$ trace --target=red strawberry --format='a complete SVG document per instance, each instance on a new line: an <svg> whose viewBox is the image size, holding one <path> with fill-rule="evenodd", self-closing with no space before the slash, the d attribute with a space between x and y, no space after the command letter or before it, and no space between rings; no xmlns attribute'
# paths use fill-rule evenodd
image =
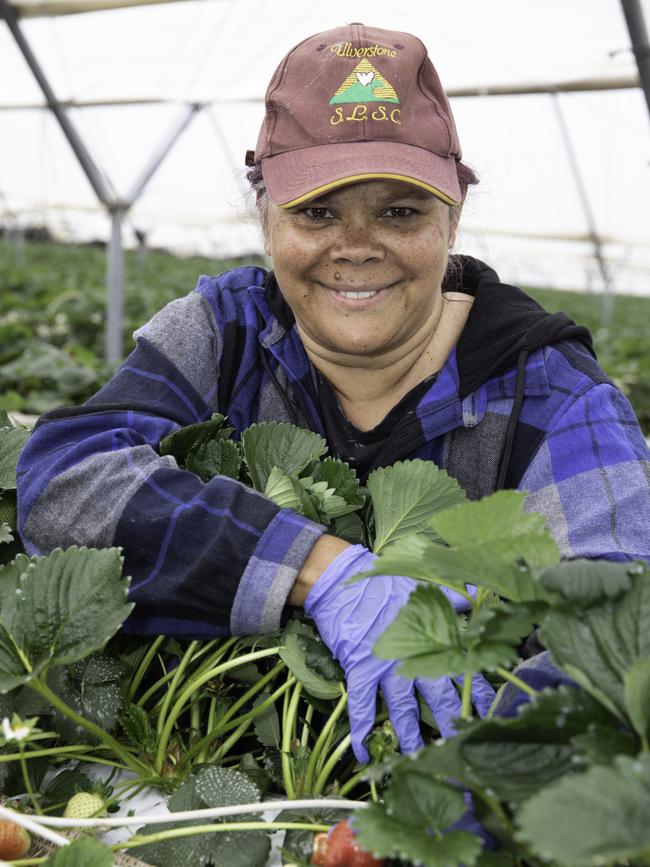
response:
<svg viewBox="0 0 650 867"><path fill-rule="evenodd" d="M314 840L312 856L312 864L316 867L383 867L384 861L362 849L354 839L354 834L347 819L333 826L327 834L316 834Z"/></svg>
<svg viewBox="0 0 650 867"><path fill-rule="evenodd" d="M9 861L20 858L27 854L31 844L31 840L28 831L17 823L9 820L0 819L0 859Z"/></svg>

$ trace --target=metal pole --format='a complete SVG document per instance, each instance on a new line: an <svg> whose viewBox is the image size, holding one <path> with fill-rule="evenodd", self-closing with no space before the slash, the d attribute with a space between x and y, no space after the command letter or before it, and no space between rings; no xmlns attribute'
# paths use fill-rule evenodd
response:
<svg viewBox="0 0 650 867"><path fill-rule="evenodd" d="M644 93L648 109L650 113L650 49L643 11L640 0L621 0L622 7L632 44L632 49L635 56L642 88Z"/></svg>
<svg viewBox="0 0 650 867"><path fill-rule="evenodd" d="M594 254L597 261L603 282L603 298L601 318L603 327L607 326L611 320L613 309L613 296L614 288L603 253L601 240L598 234L594 217L573 146L560 104L558 94L551 94L558 122L575 183L589 231L589 235L594 247Z"/></svg>
<svg viewBox="0 0 650 867"><path fill-rule="evenodd" d="M111 211L111 234L109 243L107 247L107 317L105 335L106 356L108 363L115 363L120 361L122 357L122 333L124 270L124 256L122 242L122 222L125 210L117 207Z"/></svg>
<svg viewBox="0 0 650 867"><path fill-rule="evenodd" d="M48 105L54 114L64 134L68 140L99 200L109 208L115 204L115 197L106 182L104 177L93 160L62 105L57 98L27 41L7 0L0 0L0 14L5 20L16 42L44 95Z"/></svg>
<svg viewBox="0 0 650 867"><path fill-rule="evenodd" d="M139 198L151 178L182 133L196 115L205 106L197 103L186 107L181 117L176 123L154 153L130 192L125 199L125 206L130 207Z"/></svg>

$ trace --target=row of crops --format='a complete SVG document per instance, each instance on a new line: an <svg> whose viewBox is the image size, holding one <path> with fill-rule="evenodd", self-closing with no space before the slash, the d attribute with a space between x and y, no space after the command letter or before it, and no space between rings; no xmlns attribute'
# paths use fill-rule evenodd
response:
<svg viewBox="0 0 650 867"><path fill-rule="evenodd" d="M3 405L8 409L36 415L62 404L81 403L104 382L110 373L104 362L105 250L98 246L67 246L46 242L27 241L19 244L0 238L0 391ZM601 328L601 300L593 295L545 290L530 291L550 312L561 309L592 330L600 363L630 399L646 433L650 433L650 336L646 325L650 318L650 298L617 296L609 327ZM124 344L127 353L132 345L132 332L167 302L193 289L199 274L215 274L238 263L196 258L181 259L164 252L152 251L145 255L128 252L125 265Z"/></svg>

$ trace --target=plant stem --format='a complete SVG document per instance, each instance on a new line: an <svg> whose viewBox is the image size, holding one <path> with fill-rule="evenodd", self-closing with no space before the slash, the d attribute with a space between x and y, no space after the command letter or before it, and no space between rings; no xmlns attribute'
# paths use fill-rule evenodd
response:
<svg viewBox="0 0 650 867"><path fill-rule="evenodd" d="M236 701L227 709L219 721L219 726L225 725L232 717L236 715L240 708L245 705L286 667L285 662L280 662L258 681L254 684Z"/></svg>
<svg viewBox="0 0 650 867"><path fill-rule="evenodd" d="M167 831L161 831L153 834L141 836L136 834L128 840L109 846L114 852L126 848L132 848L169 839L191 836L197 834L216 833L237 831L270 830L305 830L317 832L322 831L328 831L331 826L326 824L302 822L279 822L250 821L246 822L225 822L171 829Z"/></svg>
<svg viewBox="0 0 650 867"><path fill-rule="evenodd" d="M337 792L338 797L342 798L359 783L362 782L366 773L366 768L364 767L359 770L344 783Z"/></svg>
<svg viewBox="0 0 650 867"><path fill-rule="evenodd" d="M305 714L301 740L301 745L304 749L307 747L311 724L315 707L309 703Z"/></svg>
<svg viewBox="0 0 650 867"><path fill-rule="evenodd" d="M19 746L20 754L19 758L23 780L25 784L27 794L28 794L34 809L38 815L42 815L42 811L33 789L24 754L24 748L22 742Z"/></svg>
<svg viewBox="0 0 650 867"><path fill-rule="evenodd" d="M128 704L132 703L134 697L147 670L161 643L165 640L165 636L160 635L150 644L140 663L135 671L125 697L125 702Z"/></svg>
<svg viewBox="0 0 650 867"><path fill-rule="evenodd" d="M524 681L511 672L501 667L497 667L495 670L497 674L514 685L529 696L534 698L537 694L537 690L536 690Z"/></svg>
<svg viewBox="0 0 650 867"><path fill-rule="evenodd" d="M159 737L164 727L165 719L173 698L176 688L181 680L186 669L199 645L198 641L192 641L186 649L177 667L175 668L173 676L162 703L158 716L156 730Z"/></svg>
<svg viewBox="0 0 650 867"><path fill-rule="evenodd" d="M250 727L253 721L252 717L244 720L235 728L230 737L226 739L216 751L211 758L211 761L216 764L220 764L223 758L237 742L248 728Z"/></svg>
<svg viewBox="0 0 650 867"><path fill-rule="evenodd" d="M74 752L81 749L93 749L94 747L90 745L71 745L46 748L40 750L31 750L24 753L25 760L35 758L50 756L57 756L61 753L66 752ZM13 753L9 754L0 754L0 763L15 761L20 761L20 753Z"/></svg>
<svg viewBox="0 0 650 867"><path fill-rule="evenodd" d="M328 779L332 771L342 756L350 746L351 737L348 733L340 742L330 755L328 759L325 763L316 780L314 785L312 794L320 794L323 792Z"/></svg>
<svg viewBox="0 0 650 867"><path fill-rule="evenodd" d="M184 709L187 702L198 689L210 680L232 669L240 666L248 662L253 662L271 655L277 655L279 648L275 647L249 653L235 659L229 660L205 671L199 676L194 675L181 693L168 714L163 728L160 732L155 762L156 772L161 773L172 730L178 718Z"/></svg>
<svg viewBox="0 0 650 867"><path fill-rule="evenodd" d="M472 715L471 707L472 693L472 675L467 673L463 677L461 700L461 719L466 720L470 719Z"/></svg>
<svg viewBox="0 0 650 867"><path fill-rule="evenodd" d="M295 789L293 773L292 756L292 744L295 733L298 704L302 690L302 682L296 682L287 709L286 716L283 721L281 748L281 760L283 779L287 796L290 800L295 798Z"/></svg>
<svg viewBox="0 0 650 867"><path fill-rule="evenodd" d="M321 755L332 731L338 720L345 710L347 703L347 693L341 684L341 690L342 694L337 703L332 713L323 727L315 743L308 761L305 777L305 793L310 793L316 774L320 771L319 760Z"/></svg>
<svg viewBox="0 0 650 867"><path fill-rule="evenodd" d="M183 761L186 765L193 757L197 753L208 749L210 743L215 740L217 736L240 726L243 722L251 720L262 713L270 706L295 683L295 677L290 676L284 684L262 702L240 717L224 726L223 719L219 721L218 725L208 730L205 736L191 746L183 758Z"/></svg>
<svg viewBox="0 0 650 867"><path fill-rule="evenodd" d="M100 742L113 751L125 765L139 775L144 771L147 775L151 771L146 765L131 756L115 738L99 726L82 716L60 699L58 695L52 691L40 677L36 677L26 684L36 691L47 701L75 724L80 726L98 738Z"/></svg>

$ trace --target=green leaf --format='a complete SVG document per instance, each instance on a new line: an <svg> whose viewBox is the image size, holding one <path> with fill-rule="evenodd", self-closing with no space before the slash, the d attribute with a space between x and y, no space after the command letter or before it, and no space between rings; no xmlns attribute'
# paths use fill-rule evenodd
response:
<svg viewBox="0 0 650 867"><path fill-rule="evenodd" d="M128 578L122 577L122 559L117 548L98 550L72 547L64 551L57 549L46 557L29 559L23 556L0 570L0 584L14 586L13 592L3 593L0 603L0 691L7 691L39 674L47 665L73 662L100 648L118 629L133 607L127 600Z"/></svg>
<svg viewBox="0 0 650 867"><path fill-rule="evenodd" d="M10 428L14 427L12 422L7 411L4 407L0 406L0 428Z"/></svg>
<svg viewBox="0 0 650 867"><path fill-rule="evenodd" d="M239 831L235 832L222 832L162 841L138 847L135 853L140 860L162 867L178 867L183 864L192 865L223 864L229 867L265 867L270 849L269 835L264 831ZM201 767L191 775L189 780L173 793L169 800L169 809L173 812L211 807L217 807L257 802L260 796L259 790L247 775L231 768L225 768L208 765ZM165 829L188 827L199 824L210 824L205 819L196 821L165 825ZM249 814L243 814L226 821L244 821L260 818ZM156 833L161 826L151 826L140 830L139 835ZM214 820L216 826L224 820Z"/></svg>
<svg viewBox="0 0 650 867"><path fill-rule="evenodd" d="M300 681L307 692L319 699L336 699L340 697L343 674L339 666L324 643L313 631L309 630L311 634L305 634L307 627L297 621L291 621L285 631L283 638L283 646L280 650L279 655L294 676Z"/></svg>
<svg viewBox="0 0 650 867"><path fill-rule="evenodd" d="M185 466L185 459L192 449L198 445L219 438L228 438L235 428L230 427L224 427L225 417L219 413L215 413L206 421L186 426L162 439L159 444L158 450L161 455L172 455L181 466Z"/></svg>
<svg viewBox="0 0 650 867"><path fill-rule="evenodd" d="M431 564L440 550L447 551L420 534L403 537L387 546L378 557L372 569L362 575L402 575L430 583L436 583L439 577ZM466 579L463 571L451 576L446 573L444 582L455 588L465 589Z"/></svg>
<svg viewBox="0 0 650 867"><path fill-rule="evenodd" d="M185 468L189 471L193 472L206 482L218 475L226 476L231 478L238 479L242 461L242 457L239 445L232 440L224 439L214 439L194 445L188 453L185 462Z"/></svg>
<svg viewBox="0 0 650 867"><path fill-rule="evenodd" d="M645 656L635 661L625 673L624 678L624 688L625 702L629 717L638 735L647 742L650 737L650 656Z"/></svg>
<svg viewBox="0 0 650 867"><path fill-rule="evenodd" d="M543 642L551 652L555 663L613 712L626 719L625 674L638 659L650 656L650 570L640 564L622 564L632 579L630 589L616 599L606 599L599 604L577 611L570 607L554 608L548 612L540 630Z"/></svg>
<svg viewBox="0 0 650 867"><path fill-rule="evenodd" d="M270 705L263 713L254 718L254 728L256 736L262 745L269 747L279 748L280 742L280 723L278 714L274 705ZM267 692L260 695L253 704L256 706L268 698L270 694Z"/></svg>
<svg viewBox="0 0 650 867"><path fill-rule="evenodd" d="M327 447L325 441L320 435L287 423L263 422L249 427L242 434L242 444L244 456L254 488L263 492L273 467L277 467L290 476L299 474L313 461L319 459L325 452Z"/></svg>
<svg viewBox="0 0 650 867"><path fill-rule="evenodd" d="M364 524L358 513L350 513L336 518L331 523L330 528L330 532L334 535L352 544L365 544L366 540L366 533Z"/></svg>
<svg viewBox="0 0 650 867"><path fill-rule="evenodd" d="M52 666L48 671L48 684L63 701L84 717L110 732L114 727L122 706L122 684L124 669L120 662L110 657L92 653L90 656L66 666ZM93 738L86 731L58 712L54 712L52 725L63 737L65 741L72 744Z"/></svg>
<svg viewBox="0 0 650 867"><path fill-rule="evenodd" d="M540 579L544 587L564 598L567 602L585 607L610 599L616 599L631 588L631 577L629 573L629 563L622 564L603 560L589 560L579 559L563 562L552 568L545 570Z"/></svg>
<svg viewBox="0 0 650 867"><path fill-rule="evenodd" d="M2 427L0 430L0 489L16 489L16 465L20 454L29 435L29 431L21 428L7 427Z"/></svg>
<svg viewBox="0 0 650 867"><path fill-rule="evenodd" d="M464 832L449 832L439 837L435 837L425 828L418 827L395 819L384 805L372 804L366 809L357 811L354 817L353 825L358 834L359 843L377 857L398 858L423 867L456 867L456 865L467 867L474 865L482 847L480 839L472 834Z"/></svg>
<svg viewBox="0 0 650 867"><path fill-rule="evenodd" d="M543 690L530 702L520 707L519 715L511 719L494 718L477 721L460 733L459 756L471 771L471 775L484 788L492 789L501 800L519 801L538 791L540 787L559 778L579 766L573 741L575 736L588 731L594 724L607 725L615 732L617 728L617 720L588 695L574 688L563 686L556 689Z"/></svg>
<svg viewBox="0 0 650 867"><path fill-rule="evenodd" d="M590 764L611 764L619 754L630 755L635 755L638 747L636 740L632 732L623 731L620 727L607 726L593 722L587 731L573 737L570 742L577 752L584 756Z"/></svg>
<svg viewBox="0 0 650 867"><path fill-rule="evenodd" d="M9 524L2 522L4 523L0 523L0 544L12 542L14 538Z"/></svg>
<svg viewBox="0 0 650 867"><path fill-rule="evenodd" d="M514 491L500 491L482 500L462 504L435 515L431 521L435 530L449 547L434 546L428 554L430 573L446 579L476 584L512 601L530 601L548 598L548 593L535 578L531 568L554 565L559 559L557 547L545 526L542 516L524 511L525 494Z"/></svg>
<svg viewBox="0 0 650 867"><path fill-rule="evenodd" d="M372 502L375 519L375 536L373 551L378 554L390 543L413 533L422 533L432 540L438 540L439 536L431 528L430 519L433 514L465 500L465 495L458 483L430 461L413 460L395 463L391 466L375 470L369 476L367 486Z"/></svg>
<svg viewBox="0 0 650 867"><path fill-rule="evenodd" d="M401 663L398 672L408 678L421 676L435 678L449 674L459 674L465 671L465 656L461 642L458 618L452 606L442 592L434 586L419 586L411 595L394 620L375 643L373 651L378 657L385 659L399 659Z"/></svg>
<svg viewBox="0 0 650 867"><path fill-rule="evenodd" d="M417 766L402 764L395 769L391 786L385 796L385 803L391 816L403 823L439 831L443 831L461 818L466 811L464 800L461 792L447 783L433 779L429 774L420 772Z"/></svg>
<svg viewBox="0 0 650 867"><path fill-rule="evenodd" d="M301 511L302 505L301 497L297 491L295 481L279 468L279 467L275 466L270 471L263 493L282 508L292 509L296 511Z"/></svg>
<svg viewBox="0 0 650 867"><path fill-rule="evenodd" d="M63 847L54 852L44 863L44 867L87 867L91 865L95 867L112 867L114 854L108 846L93 838L87 837L82 837Z"/></svg>
<svg viewBox="0 0 650 867"><path fill-rule="evenodd" d="M328 489L333 489L336 495L343 498L348 505L355 508L363 506L364 500L359 487L359 482L356 472L346 463L339 459L329 457L316 463L310 469L310 474L316 482L326 481Z"/></svg>
<svg viewBox="0 0 650 867"><path fill-rule="evenodd" d="M131 744L146 754L153 753L156 747L156 735L148 715L142 706L131 703L121 716L120 722L125 733Z"/></svg>
<svg viewBox="0 0 650 867"><path fill-rule="evenodd" d="M647 753L634 758L620 756L613 765L592 767L583 774L568 776L556 784L545 788L523 805L518 817L521 839L528 843L538 855L546 859L552 859L567 867L596 867L647 857L650 847L650 757Z"/></svg>

